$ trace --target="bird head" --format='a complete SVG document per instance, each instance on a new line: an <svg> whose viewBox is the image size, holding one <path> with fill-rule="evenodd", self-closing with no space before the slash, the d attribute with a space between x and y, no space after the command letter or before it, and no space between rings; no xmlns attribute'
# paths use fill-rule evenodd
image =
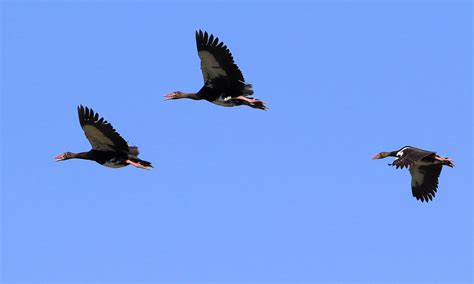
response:
<svg viewBox="0 0 474 284"><path fill-rule="evenodd" d="M382 159L387 157L391 155L391 152L381 152L377 154L372 157L372 159Z"/></svg>
<svg viewBox="0 0 474 284"><path fill-rule="evenodd" d="M56 162L67 160L73 158L74 158L74 154L70 152L65 152L61 154L54 157L56 160Z"/></svg>
<svg viewBox="0 0 474 284"><path fill-rule="evenodd" d="M174 91L174 92L167 94L164 96L165 100L170 100L179 99L184 97L182 92L178 91Z"/></svg>

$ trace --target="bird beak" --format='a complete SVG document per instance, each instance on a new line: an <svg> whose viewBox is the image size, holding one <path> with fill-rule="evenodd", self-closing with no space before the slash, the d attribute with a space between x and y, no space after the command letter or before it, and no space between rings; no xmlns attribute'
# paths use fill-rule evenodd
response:
<svg viewBox="0 0 474 284"><path fill-rule="evenodd" d="M382 157L382 156L380 153L375 155L371 158L374 160L383 158Z"/></svg>
<svg viewBox="0 0 474 284"><path fill-rule="evenodd" d="M56 160L56 162L63 161L64 159L64 154L59 154L61 155L58 155L54 157Z"/></svg>
<svg viewBox="0 0 474 284"><path fill-rule="evenodd" d="M174 99L174 93L168 93L170 94L166 94L164 97L165 99L163 100L167 101L165 100L170 100Z"/></svg>

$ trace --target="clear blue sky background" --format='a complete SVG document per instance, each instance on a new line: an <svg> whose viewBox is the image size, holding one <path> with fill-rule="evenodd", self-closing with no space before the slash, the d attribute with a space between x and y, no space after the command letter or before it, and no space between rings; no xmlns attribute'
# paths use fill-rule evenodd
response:
<svg viewBox="0 0 474 284"><path fill-rule="evenodd" d="M124 2L9 2L2 2L2 154L1 229L2 283L398 283L472 283L473 196L472 191L472 7L469 1L320 2L310 3L235 2L229 5L215 2L190 3ZM195 29L204 29L220 37L229 47L248 82L254 84L255 96L269 102L269 112L246 108L222 108L206 102L184 101L164 102L162 96L172 90L195 91L203 85L194 38ZM55 163L52 157L65 151L86 151L90 147L78 123L76 107L80 104L92 107L107 119L132 144L140 146L142 157L157 165L151 172L134 168L110 169L84 160ZM415 200L411 195L409 172L387 167L388 160L372 161L371 156L380 151L395 150L407 144L439 152L456 160L457 168L444 168L436 200L427 204Z"/></svg>

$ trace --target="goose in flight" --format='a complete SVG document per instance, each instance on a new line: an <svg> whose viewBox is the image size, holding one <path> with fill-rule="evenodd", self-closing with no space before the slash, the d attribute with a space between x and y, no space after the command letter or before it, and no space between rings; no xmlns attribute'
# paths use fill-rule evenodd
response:
<svg viewBox="0 0 474 284"><path fill-rule="evenodd" d="M91 151L78 153L66 152L55 157L56 161L62 161L72 159L82 159L94 161L106 167L117 168L132 165L138 168L150 170L153 167L151 163L138 158L139 152L137 147L128 145L126 141L118 134L111 124L99 116L99 114L87 107L80 105L78 109L79 122L84 132L92 147Z"/></svg>

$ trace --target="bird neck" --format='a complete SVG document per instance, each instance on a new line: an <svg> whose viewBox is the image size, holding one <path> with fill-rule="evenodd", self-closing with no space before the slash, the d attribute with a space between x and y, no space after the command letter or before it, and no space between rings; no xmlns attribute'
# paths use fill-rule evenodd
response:
<svg viewBox="0 0 474 284"><path fill-rule="evenodd" d="M72 158L81 159L89 160L93 160L91 154L90 150L89 152L85 152L73 153L73 154Z"/></svg>
<svg viewBox="0 0 474 284"><path fill-rule="evenodd" d="M380 152L378 155L378 159L382 159L390 156L393 157L397 157L397 155L398 151L394 151L390 152Z"/></svg>
<svg viewBox="0 0 474 284"><path fill-rule="evenodd" d="M387 156L396 157L397 157L397 155L399 151L391 151L393 152L389 152L388 151Z"/></svg>
<svg viewBox="0 0 474 284"><path fill-rule="evenodd" d="M187 93L181 92L179 96L179 98L186 98L196 100L200 100L201 98L198 93Z"/></svg>

